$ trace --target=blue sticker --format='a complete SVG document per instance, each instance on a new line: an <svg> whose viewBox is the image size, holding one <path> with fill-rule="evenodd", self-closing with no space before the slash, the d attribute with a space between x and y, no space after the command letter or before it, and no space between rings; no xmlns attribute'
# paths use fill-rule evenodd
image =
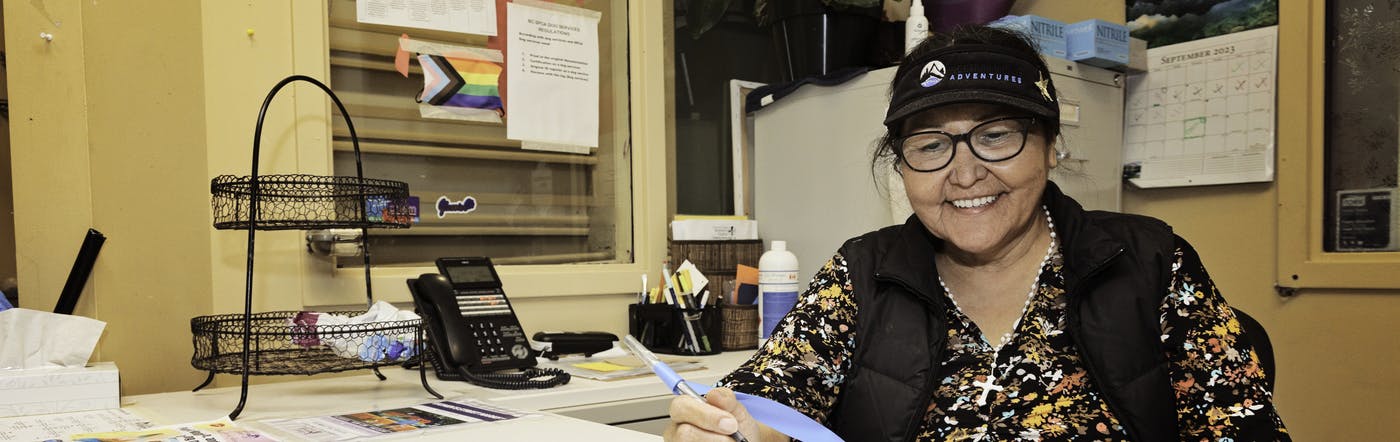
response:
<svg viewBox="0 0 1400 442"><path fill-rule="evenodd" d="M468 196L458 203L451 200L446 196L440 196L437 201L436 208L438 218L443 218L447 214L459 213L462 214L473 212L477 206L477 202L474 197Z"/></svg>

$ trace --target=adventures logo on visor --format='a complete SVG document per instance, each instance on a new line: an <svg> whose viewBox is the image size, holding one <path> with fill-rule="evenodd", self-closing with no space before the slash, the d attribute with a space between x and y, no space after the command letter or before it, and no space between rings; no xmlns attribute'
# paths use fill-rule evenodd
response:
<svg viewBox="0 0 1400 442"><path fill-rule="evenodd" d="M890 125L924 110L957 103L985 103L1002 105L1022 110L1047 120L1057 120L1059 116L1056 92L1047 72L1041 66L1038 55L993 45L975 44L960 44L917 55L914 60L907 60L892 86L890 105L886 113L885 124Z"/></svg>
<svg viewBox="0 0 1400 442"><path fill-rule="evenodd" d="M942 62L937 60L933 60L928 63L922 68L920 85L925 88L934 86L940 82L947 74L946 68Z"/></svg>

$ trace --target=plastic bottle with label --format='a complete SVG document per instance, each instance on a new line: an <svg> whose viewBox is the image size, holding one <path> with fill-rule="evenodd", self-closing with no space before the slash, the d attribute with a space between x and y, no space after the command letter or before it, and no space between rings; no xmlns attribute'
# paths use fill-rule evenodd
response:
<svg viewBox="0 0 1400 442"><path fill-rule="evenodd" d="M910 14L905 24L905 46L904 51L906 55L915 47L929 36L929 22L925 14L923 4L923 0L910 0Z"/></svg>
<svg viewBox="0 0 1400 442"><path fill-rule="evenodd" d="M787 249L785 241L775 240L771 242L771 248L760 257L759 264L759 338L760 342L767 339L781 320L793 307L797 301L800 290L798 279L799 270L797 257Z"/></svg>

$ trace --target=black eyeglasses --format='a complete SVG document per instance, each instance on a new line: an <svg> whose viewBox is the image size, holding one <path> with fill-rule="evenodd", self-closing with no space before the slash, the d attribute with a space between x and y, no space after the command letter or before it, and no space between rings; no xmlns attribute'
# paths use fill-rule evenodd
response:
<svg viewBox="0 0 1400 442"><path fill-rule="evenodd" d="M967 142L973 154L978 158L987 162L997 162L1007 160L1016 156L1023 150L1030 128L1036 123L1036 119L1031 117L1005 117L982 122L968 132L956 135L934 130L914 132L898 139L895 150L907 167L918 172L932 172L947 167L956 153L956 147L959 142Z"/></svg>

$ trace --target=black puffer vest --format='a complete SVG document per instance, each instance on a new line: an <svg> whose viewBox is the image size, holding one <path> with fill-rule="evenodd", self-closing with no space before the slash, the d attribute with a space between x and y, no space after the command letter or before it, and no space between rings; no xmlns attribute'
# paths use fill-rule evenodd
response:
<svg viewBox="0 0 1400 442"><path fill-rule="evenodd" d="M1053 217L1065 260L1064 274L1069 298L1068 327L1076 346L1115 417L1123 424L1132 440L1164 441L1177 439L1174 399L1166 356L1160 344L1159 309L1169 284L1175 241L1170 226L1152 218L1099 211L1086 211L1050 182L1042 198ZM888 227L845 242L840 251L847 261L858 308L855 359L828 423L846 441L913 441L920 428L936 382L947 329L943 314L947 308L934 268L934 246L937 241L914 216L903 225Z"/></svg>

